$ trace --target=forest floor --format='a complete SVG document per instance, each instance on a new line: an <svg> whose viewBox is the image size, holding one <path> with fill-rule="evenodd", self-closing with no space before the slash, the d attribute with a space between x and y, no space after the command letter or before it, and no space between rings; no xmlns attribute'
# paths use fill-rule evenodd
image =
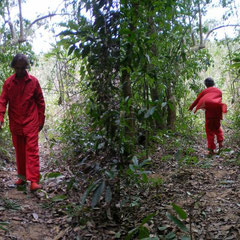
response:
<svg viewBox="0 0 240 240"><path fill-rule="evenodd" d="M158 146L158 151L152 156L153 162L149 170L154 170L150 176L153 181L149 188L135 189L136 194L131 200L133 211L130 207L124 216L125 228L134 222L134 227L129 228L128 235L131 236L131 230L135 228L139 229L134 234L137 240L141 236L159 237L156 239L172 239L219 240L240 240L240 158L239 141L234 143L231 130L226 132L225 146L221 152L210 157L206 148L206 140L200 136L197 141L189 145L177 135L175 141L170 136L163 146ZM187 218L182 220L174 209L173 204L177 205L187 213ZM174 217L176 217L186 226L188 230L183 227ZM170 221L169 214L173 216ZM130 191L134 191L133 187Z"/></svg>
<svg viewBox="0 0 240 240"><path fill-rule="evenodd" d="M13 184L18 178L17 176L15 160L8 161L0 165L0 240L72 240L85 240L112 239L115 232L110 229L117 229L117 225L110 220L107 224L98 216L102 213L97 206L94 211L90 212L88 208L79 207L82 195L88 185L88 181L91 177L91 171L100 160L95 157L87 165L81 164L78 166L63 159L57 143L54 148L49 148L49 144L40 144L40 154L41 178L40 183L44 188L35 192L30 192L30 183L23 187L17 187ZM82 171L86 170L87 178ZM70 170L75 169L75 174ZM79 169L83 166L84 169Z"/></svg>
<svg viewBox="0 0 240 240"><path fill-rule="evenodd" d="M94 239L125 239L127 235L132 235L131 239L139 239L138 235L143 233L140 228L144 225L145 234L160 239L180 239L184 236L192 236L192 239L201 240L211 240L216 239L220 240L240 239L240 170L239 147L233 143L229 131L226 135L225 147L221 153L208 158L204 139L200 139L189 146L177 145L177 139L183 144L180 136L174 137L170 136L166 142L158 146L152 157L152 163L148 168L152 182L147 184L140 183L127 185L123 182L120 202L121 204L121 224L116 224L112 219L105 223L100 217L91 218L91 215L83 224L78 216L74 223L70 205L80 195L67 194L65 184L61 184L72 178L73 174L69 168L49 162L49 150L42 146L39 151L45 154L41 158L41 169L43 190L33 193L29 192L29 185L24 189L17 189L13 184L17 177L15 169L15 163L11 162L4 165L0 169L0 228L5 228L9 231L0 230L0 240L14 239L19 240L27 240ZM187 213L188 217L182 221L190 231L184 233L167 217L167 213L175 214L172 207L171 203L177 204ZM50 172L59 172L62 174L52 178L48 177ZM144 218L153 214L145 223L141 224ZM7 221L7 225L1 224Z"/></svg>
<svg viewBox="0 0 240 240"><path fill-rule="evenodd" d="M16 169L15 163L11 161L0 168L0 179L1 177L0 186L0 240L16 239L17 240L45 240L52 239L56 240L61 238L64 234L61 227L66 223L66 217L59 216L55 209L52 209L46 199L51 197L51 195L59 191L58 184L59 179L55 179L51 181L40 181L43 185L43 190L32 193L29 189L31 183L29 183L24 187L15 187L14 182L18 179ZM45 153L41 158L41 174L43 175L51 171L47 163L42 159L49 159L49 156L45 156L47 150L40 147L40 152ZM1 228L8 229L5 231ZM6 225L2 224L6 222Z"/></svg>

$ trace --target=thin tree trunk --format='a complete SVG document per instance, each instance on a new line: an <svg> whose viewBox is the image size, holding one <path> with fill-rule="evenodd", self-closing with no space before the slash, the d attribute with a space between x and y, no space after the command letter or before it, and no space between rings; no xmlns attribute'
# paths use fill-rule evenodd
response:
<svg viewBox="0 0 240 240"><path fill-rule="evenodd" d="M8 23L10 30L13 41L16 37L16 34L13 26L11 18L11 14L10 10L9 1L7 1L7 5L8 19Z"/></svg>
<svg viewBox="0 0 240 240"><path fill-rule="evenodd" d="M170 86L167 91L167 95L168 109L167 126L169 129L173 130L175 129L176 115L176 100L174 95L173 94L172 89Z"/></svg>
<svg viewBox="0 0 240 240"><path fill-rule="evenodd" d="M130 155L133 151L133 148L135 140L135 120L132 106L130 102L132 97L132 92L130 79L130 75L128 71L123 69L121 81L122 91L123 102L125 111L125 116L120 116L125 119L120 119L125 121L126 125L123 131L124 137L124 138L130 140L127 142L129 142L128 146L125 146L125 153L126 155Z"/></svg>

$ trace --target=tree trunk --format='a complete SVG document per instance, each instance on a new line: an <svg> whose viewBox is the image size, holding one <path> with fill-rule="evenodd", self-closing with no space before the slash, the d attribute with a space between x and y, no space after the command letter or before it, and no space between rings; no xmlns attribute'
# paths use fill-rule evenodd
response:
<svg viewBox="0 0 240 240"><path fill-rule="evenodd" d="M167 91L167 95L168 109L167 123L167 127L172 130L175 130L176 114L176 100L174 95L173 94L172 89L170 86Z"/></svg>
<svg viewBox="0 0 240 240"><path fill-rule="evenodd" d="M26 41L24 38L23 22L22 13L22 9L21 0L18 0L19 10L19 18L20 30L19 41L18 39L19 43Z"/></svg>
<svg viewBox="0 0 240 240"><path fill-rule="evenodd" d="M121 81L122 91L122 95L125 112L125 116L121 116L122 120L126 123L124 129L123 128L124 139L127 139L127 143L125 147L125 155L129 155L133 152L135 143L135 120L132 106L130 102L132 97L132 92L129 72L127 70L123 70L122 75Z"/></svg>

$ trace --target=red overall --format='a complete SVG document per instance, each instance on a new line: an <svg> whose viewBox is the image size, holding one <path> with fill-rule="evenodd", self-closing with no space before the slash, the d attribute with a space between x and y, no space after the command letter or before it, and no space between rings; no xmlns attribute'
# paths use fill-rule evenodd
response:
<svg viewBox="0 0 240 240"><path fill-rule="evenodd" d="M222 113L226 113L227 112L227 108L226 104L222 103L222 93L218 88L214 87L209 87L204 90L199 94L197 98L190 107L189 109L191 110L196 106L194 113L199 109L205 109L205 127L207 138L208 144L208 148L214 150L216 147L214 140L215 134L217 138L217 142L220 143L224 140L223 131L222 131L220 122L222 119Z"/></svg>
<svg viewBox="0 0 240 240"><path fill-rule="evenodd" d="M44 124L45 116L44 117L45 108L45 104L41 88L37 79L26 72L26 74L22 79L16 78L16 74L12 75L5 81L0 98L0 122L3 122L7 104L8 104L8 110L10 130L11 130L13 144L15 148L18 174L24 176L28 180L32 182L39 182L40 173L39 172L39 164L38 141L38 133Z"/></svg>

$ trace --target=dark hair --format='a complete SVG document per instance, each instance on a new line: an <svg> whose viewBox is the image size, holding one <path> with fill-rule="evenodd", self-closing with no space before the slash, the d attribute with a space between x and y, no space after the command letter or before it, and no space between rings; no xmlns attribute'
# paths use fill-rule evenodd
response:
<svg viewBox="0 0 240 240"><path fill-rule="evenodd" d="M29 61L26 55L19 53L17 54L16 54L11 63L11 67L14 68L17 62L20 61L24 61L26 64L26 68L29 68Z"/></svg>
<svg viewBox="0 0 240 240"><path fill-rule="evenodd" d="M205 86L207 87L211 87L215 85L214 80L211 78L209 77L205 79L204 82Z"/></svg>

